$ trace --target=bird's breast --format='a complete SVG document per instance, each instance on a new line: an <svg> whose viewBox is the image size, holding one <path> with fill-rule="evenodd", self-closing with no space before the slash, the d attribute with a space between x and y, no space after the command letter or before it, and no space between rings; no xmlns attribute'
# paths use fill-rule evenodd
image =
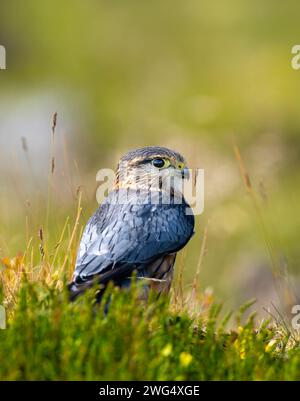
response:
<svg viewBox="0 0 300 401"><path fill-rule="evenodd" d="M160 294L161 293L168 293L170 290L173 277L173 270L176 258L176 254L170 254L161 257L155 261L150 264L145 268L143 273L145 280L149 282L149 287Z"/></svg>

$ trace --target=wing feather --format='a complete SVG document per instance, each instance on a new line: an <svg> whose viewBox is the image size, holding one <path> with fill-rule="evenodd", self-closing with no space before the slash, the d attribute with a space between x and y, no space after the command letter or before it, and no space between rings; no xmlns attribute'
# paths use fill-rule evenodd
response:
<svg viewBox="0 0 300 401"><path fill-rule="evenodd" d="M121 191L112 191L88 223L83 235L78 255L74 276L74 281L80 283L91 280L96 276L102 275L114 269L118 270L125 266L139 269L163 255L176 252L186 244L194 232L194 217L185 213L187 204L166 204L147 202L150 193L140 194L138 201L133 202L133 195L128 198L132 201L122 203L118 201Z"/></svg>

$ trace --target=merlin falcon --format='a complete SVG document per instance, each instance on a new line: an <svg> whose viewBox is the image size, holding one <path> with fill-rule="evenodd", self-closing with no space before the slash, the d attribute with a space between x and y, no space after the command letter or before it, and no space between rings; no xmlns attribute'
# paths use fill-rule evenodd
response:
<svg viewBox="0 0 300 401"><path fill-rule="evenodd" d="M70 297L72 301L87 289L97 285L101 288L98 292L97 298L99 302L108 283L112 282L119 287L129 287L134 271L136 279L144 279L147 294L151 288L160 294L169 292L172 280L176 253L186 245L194 233L194 216L183 195L183 181L189 179L189 171L182 156L178 153L167 148L154 146L142 148L128 152L120 159L116 172L116 179L113 187L104 201L89 221L83 234L78 253L73 280L69 285Z"/></svg>

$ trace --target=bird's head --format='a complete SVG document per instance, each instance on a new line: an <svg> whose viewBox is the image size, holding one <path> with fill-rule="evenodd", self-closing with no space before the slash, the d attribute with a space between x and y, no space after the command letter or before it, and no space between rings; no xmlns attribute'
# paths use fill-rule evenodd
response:
<svg viewBox="0 0 300 401"><path fill-rule="evenodd" d="M132 188L152 190L173 190L181 193L183 180L189 178L189 173L184 158L178 153L167 148L155 146L137 149L129 152L121 158L117 170L116 187L123 188Z"/></svg>

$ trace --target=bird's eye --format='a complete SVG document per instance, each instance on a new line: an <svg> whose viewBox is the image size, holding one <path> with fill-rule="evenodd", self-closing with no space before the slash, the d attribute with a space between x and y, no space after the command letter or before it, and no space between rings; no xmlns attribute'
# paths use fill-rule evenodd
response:
<svg viewBox="0 0 300 401"><path fill-rule="evenodd" d="M167 160L161 159L162 158L157 158L153 160L152 159L152 163L154 167L158 168L162 168L167 166Z"/></svg>

